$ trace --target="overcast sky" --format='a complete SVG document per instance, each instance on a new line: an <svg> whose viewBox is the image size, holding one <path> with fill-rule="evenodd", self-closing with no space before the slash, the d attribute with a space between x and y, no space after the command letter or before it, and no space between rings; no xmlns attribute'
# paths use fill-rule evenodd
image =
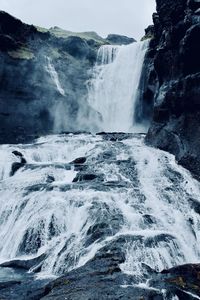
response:
<svg viewBox="0 0 200 300"><path fill-rule="evenodd" d="M105 36L110 33L115 33L122 34L134 37L138 39L143 36L144 30L148 25L152 23L152 14L155 10L155 0L0 0L0 9L6 11L27 23L33 24L49 28L49 27L58 26L64 29L75 31L95 31L102 36Z"/></svg>

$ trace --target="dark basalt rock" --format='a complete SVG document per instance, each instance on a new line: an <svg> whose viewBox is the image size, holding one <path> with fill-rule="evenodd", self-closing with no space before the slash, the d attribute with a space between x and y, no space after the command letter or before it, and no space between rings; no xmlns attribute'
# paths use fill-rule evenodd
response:
<svg viewBox="0 0 200 300"><path fill-rule="evenodd" d="M25 164L20 162L15 162L14 164L13 162L11 169L10 176L14 176L14 175L20 168L24 167Z"/></svg>
<svg viewBox="0 0 200 300"><path fill-rule="evenodd" d="M37 32L37 29L33 26L24 24L23 22L16 18L3 11L0 11L0 33L4 35L10 36L16 39L17 40L21 41L21 42L26 40L27 36L30 37Z"/></svg>
<svg viewBox="0 0 200 300"><path fill-rule="evenodd" d="M25 166L27 162L26 160L23 156L23 154L18 151L13 151L12 153L21 160L19 161L21 162L14 162L11 167L10 176L12 176L21 168Z"/></svg>
<svg viewBox="0 0 200 300"><path fill-rule="evenodd" d="M45 287L49 281L50 280L34 280L34 279L33 275L21 272L24 270L21 270L20 275L24 277L22 281L18 280L14 280L0 283L0 299L5 300L39 300L44 294Z"/></svg>
<svg viewBox="0 0 200 300"><path fill-rule="evenodd" d="M116 133L114 132L112 133L101 132L96 134L102 136L103 139L105 140L109 140L113 142L114 141L120 141L124 140L128 138L130 138L134 136L134 134L130 133Z"/></svg>
<svg viewBox="0 0 200 300"><path fill-rule="evenodd" d="M87 160L87 158L85 157L78 157L80 158L76 158L76 159L72 161L72 164L78 165L76 164L80 165L78 164L84 164Z"/></svg>
<svg viewBox="0 0 200 300"><path fill-rule="evenodd" d="M16 150L15 150L11 153L18 157L22 158L23 156L24 155L20 152Z"/></svg>
<svg viewBox="0 0 200 300"><path fill-rule="evenodd" d="M0 290L9 288L14 286L17 285L21 284L21 281L9 281L7 282L1 282L0 285Z"/></svg>
<svg viewBox="0 0 200 300"><path fill-rule="evenodd" d="M49 183L51 183L55 181L55 180L54 176L48 175L47 178L46 182Z"/></svg>
<svg viewBox="0 0 200 300"><path fill-rule="evenodd" d="M88 181L92 181L97 179L102 176L100 176L96 174L82 173L78 173L76 177L74 178L73 182L77 182Z"/></svg>
<svg viewBox="0 0 200 300"><path fill-rule="evenodd" d="M24 260L13 260L0 264L0 267L10 268L21 269L29 270L34 266L39 264L45 259L46 255L44 254L43 254L38 257L32 259Z"/></svg>
<svg viewBox="0 0 200 300"><path fill-rule="evenodd" d="M169 289L174 289L175 293L179 298L180 299L190 299L190 298L190 295L187 294L187 291L195 296L191 298L196 298L200 296L200 265L198 264L189 264L185 265L179 266L169 269L170 270L164 270L160 273L165 276L163 276L166 283L169 287Z"/></svg>
<svg viewBox="0 0 200 300"><path fill-rule="evenodd" d="M18 48L18 44L17 43L11 36L7 35L0 34L0 41L1 49L4 53L4 51L15 50Z"/></svg>
<svg viewBox="0 0 200 300"><path fill-rule="evenodd" d="M173 1L157 0L157 13L153 14L154 28L153 30L154 36L151 41L145 65L150 67L150 71L146 78L145 87L150 103L154 102L153 113L153 119L148 133L146 137L146 143L170 152L174 154L179 163L190 170L196 178L200 178L200 141L199 137L200 131L200 54L200 46L198 41L200 40L200 19L195 12L200 8L200 2L193 0L181 0Z"/></svg>
<svg viewBox="0 0 200 300"><path fill-rule="evenodd" d="M120 264L124 262L125 257L124 253L120 250L120 244L124 242L124 238L119 239L110 245L103 248L84 266L70 272L64 276L47 285L44 291L44 297L40 299L46 300L49 299L60 300L65 298L71 300L95 300L100 299L104 300L113 299L117 300L120 299L136 299L159 300L163 299L161 295L158 291L150 290L131 286L132 282L131 276L124 274L120 268Z"/></svg>

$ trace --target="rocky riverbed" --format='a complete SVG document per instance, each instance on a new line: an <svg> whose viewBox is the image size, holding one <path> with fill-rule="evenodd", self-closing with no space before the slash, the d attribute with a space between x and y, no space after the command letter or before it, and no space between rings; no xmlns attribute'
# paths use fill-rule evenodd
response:
<svg viewBox="0 0 200 300"><path fill-rule="evenodd" d="M200 257L199 238L199 183L184 169L176 164L174 157L166 152L145 146L143 134L107 134L103 133L98 135L84 134L73 134L46 136L37 140L32 144L2 145L0 149L1 162L0 167L0 197L1 201L0 218L0 248L1 272L5 274L4 280L0 279L0 298L12 300L43 299L170 299L189 299L188 292L198 296L199 266L176 267L183 264L197 263ZM20 163L13 174L13 166ZM23 158L23 164L19 161ZM183 294L185 298L178 296Z"/></svg>

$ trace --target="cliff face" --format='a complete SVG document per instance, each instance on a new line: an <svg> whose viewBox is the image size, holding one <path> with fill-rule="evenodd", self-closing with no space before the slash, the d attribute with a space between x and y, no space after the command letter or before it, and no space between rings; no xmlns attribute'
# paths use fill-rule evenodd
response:
<svg viewBox="0 0 200 300"><path fill-rule="evenodd" d="M157 0L157 13L153 14L154 28L150 27L147 31L147 37L153 33L154 37L151 41L147 58L148 70L146 87L145 91L148 95L149 102L154 101L153 116L153 121L146 138L146 142L151 145L170 152L174 154L179 162L191 171L198 179L200 175L200 0Z"/></svg>
<svg viewBox="0 0 200 300"><path fill-rule="evenodd" d="M6 13L1 11L0 14L0 143L11 143L27 141L38 135L48 134L53 132L72 131L85 130L81 123L87 116L88 107L86 99L87 95L87 81L91 75L90 71L96 60L96 55L100 46L110 42L98 36L95 32L74 33L55 27L48 30L43 28L27 25ZM132 39L128 41L126 37L121 37L120 43L132 42Z"/></svg>
<svg viewBox="0 0 200 300"><path fill-rule="evenodd" d="M85 101L86 89L85 83L88 78L88 72L95 60L98 47L102 44L101 40L90 38L85 39L75 36L59 37L55 32L47 31L25 24L4 12L0 12L0 143L13 143L26 141L35 136L56 131L77 129L74 121L78 112L78 101Z"/></svg>

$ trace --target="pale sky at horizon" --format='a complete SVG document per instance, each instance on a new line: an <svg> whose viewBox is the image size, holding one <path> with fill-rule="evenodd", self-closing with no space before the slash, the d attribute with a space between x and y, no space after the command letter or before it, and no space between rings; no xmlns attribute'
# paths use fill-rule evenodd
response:
<svg viewBox="0 0 200 300"><path fill-rule="evenodd" d="M144 30L148 25L152 24L152 14L155 10L155 0L33 0L30 4L30 0L0 0L0 10L4 10L25 22L25 23L32 24L48 28L55 26L76 32L89 31L95 31L100 35L104 37L111 33L121 34L133 37L139 40L144 34Z"/></svg>

